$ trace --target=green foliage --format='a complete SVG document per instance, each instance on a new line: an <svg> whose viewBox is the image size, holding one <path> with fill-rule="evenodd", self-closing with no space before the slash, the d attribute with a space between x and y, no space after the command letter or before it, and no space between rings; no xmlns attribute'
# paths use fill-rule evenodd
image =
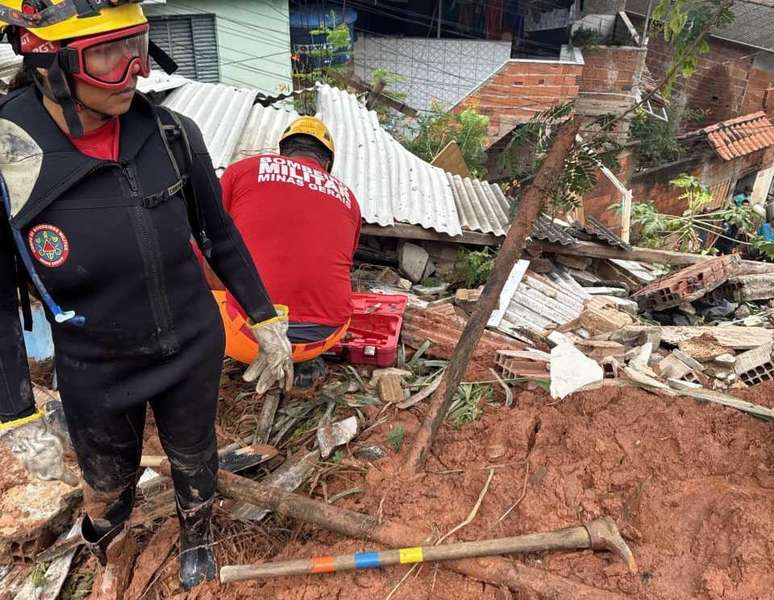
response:
<svg viewBox="0 0 774 600"><path fill-rule="evenodd" d="M308 60L302 62L299 55L294 55L294 78L303 87L309 87L319 81L334 86L340 87L338 80L328 75L328 70L342 71L347 66L334 64L334 59L348 52L351 43L350 28L344 23L334 24L333 28L322 22L318 28L312 29L308 32L316 38L325 36L325 42L311 48L304 53ZM313 100L307 94L295 100L296 109L303 114L313 114L315 109ZM331 15L335 23L335 13L331 10Z"/></svg>
<svg viewBox="0 0 774 600"><path fill-rule="evenodd" d="M634 150L640 168L644 169L656 167L679 159L683 153L682 148L677 140L669 123L649 116L644 110L638 110L631 121L630 138L638 143Z"/></svg>
<svg viewBox="0 0 774 600"><path fill-rule="evenodd" d="M405 426L402 424L396 424L391 430L388 435L387 439L389 444L395 452L399 452L402 446L404 440L405 432Z"/></svg>
<svg viewBox="0 0 774 600"><path fill-rule="evenodd" d="M603 39L600 33L596 30L580 27L572 33L571 42L573 46L580 48L584 48L596 46L603 43Z"/></svg>
<svg viewBox="0 0 774 600"><path fill-rule="evenodd" d="M755 232L756 215L749 207L737 206L733 201L720 210L707 212L706 207L712 200L712 195L708 187L697 178L683 173L671 182L674 187L684 190L680 197L689 207L679 216L659 213L652 203L637 203L632 206L631 223L639 226L639 244L647 247L664 248L685 252L702 252L702 242L699 236L700 232L707 232L711 234L720 234L724 223L736 224L741 232L749 235ZM611 209L620 211L620 206L614 204ZM761 251L766 252L763 244Z"/></svg>
<svg viewBox="0 0 774 600"><path fill-rule="evenodd" d="M760 253L770 260L770 261L774 261L774 241L767 240L761 236L756 236L750 241L750 245Z"/></svg>
<svg viewBox="0 0 774 600"><path fill-rule="evenodd" d="M728 0L659 0L652 13L654 27L661 27L665 42L669 43L675 69L673 75L668 80L663 90L665 96L670 95L678 74L688 79L696 70L699 56L709 52L708 36L711 30L726 27L734 22L734 15L730 8L733 3Z"/></svg>
<svg viewBox="0 0 774 600"><path fill-rule="evenodd" d="M579 198L593 189L596 185L599 168L603 166L613 169L617 168L617 156L620 151L620 146L614 143L605 135L593 135L583 144L575 144L565 159L564 167L551 189L548 203L550 212L566 211L575 207ZM512 184L531 179L538 170L548 150L553 143L560 124L572 114L573 105L569 103L553 107L537 115L531 120L513 131L500 158L500 167ZM595 124L603 129L615 118L607 115L600 118Z"/></svg>
<svg viewBox="0 0 774 600"><path fill-rule="evenodd" d="M454 427L459 428L477 419L482 413L482 403L486 401L491 401L494 397L492 385L470 383L460 385L456 393L448 414L448 420Z"/></svg>
<svg viewBox="0 0 774 600"><path fill-rule="evenodd" d="M402 139L401 143L410 151L430 163L450 141L456 141L472 174L476 177L483 177L486 173L485 165L486 159L485 144L489 118L471 107L459 113L447 111L438 102L433 102L430 111L422 114L417 118L414 133L411 137Z"/></svg>
<svg viewBox="0 0 774 600"><path fill-rule="evenodd" d="M475 288L481 285L485 284L494 267L496 255L491 249L486 247L482 250L470 250L462 248L459 252L459 259L456 266L457 274L457 279L464 288Z"/></svg>

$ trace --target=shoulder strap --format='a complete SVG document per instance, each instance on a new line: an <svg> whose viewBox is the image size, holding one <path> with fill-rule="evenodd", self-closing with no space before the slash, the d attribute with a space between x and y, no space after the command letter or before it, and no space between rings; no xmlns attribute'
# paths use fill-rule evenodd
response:
<svg viewBox="0 0 774 600"><path fill-rule="evenodd" d="M198 246L206 258L210 258L212 243L206 233L206 226L196 194L196 190L190 176L193 159L187 133L177 114L162 106L156 105L154 109L161 136L179 181L175 194L181 188L186 205L190 226Z"/></svg>

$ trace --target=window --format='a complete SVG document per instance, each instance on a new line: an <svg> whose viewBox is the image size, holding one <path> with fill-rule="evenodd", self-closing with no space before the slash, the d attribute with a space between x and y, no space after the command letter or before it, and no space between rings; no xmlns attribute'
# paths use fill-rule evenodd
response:
<svg viewBox="0 0 774 600"><path fill-rule="evenodd" d="M220 73L215 14L198 14L191 15L149 16L150 28L150 38L177 62L178 68L176 74L205 83L219 83ZM154 62L153 67L159 68Z"/></svg>

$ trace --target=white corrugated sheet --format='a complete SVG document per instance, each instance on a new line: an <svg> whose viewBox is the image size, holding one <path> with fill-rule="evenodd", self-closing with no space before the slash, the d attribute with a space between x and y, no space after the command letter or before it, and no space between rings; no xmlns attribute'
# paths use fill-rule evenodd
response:
<svg viewBox="0 0 774 600"><path fill-rule="evenodd" d="M318 88L317 115L329 128L336 144L336 156L333 173L351 188L360 204L363 217L367 223L388 226L398 223L412 224L453 236L461 236L463 229L503 236L508 223L508 202L499 187L480 181L451 175L410 153L379 124L376 113L365 108L353 94L321 84ZM171 93L164 105L192 118L202 130L214 164L219 173L233 162L265 152L277 152L279 136L298 115L295 111L253 104L256 92L227 86L191 82Z"/></svg>
<svg viewBox="0 0 774 600"><path fill-rule="evenodd" d="M270 107L265 107L256 103L252 109L246 125L232 157L233 162L262 153L279 151L278 145L279 137L289 124L299 116L296 111Z"/></svg>
<svg viewBox="0 0 774 600"><path fill-rule="evenodd" d="M163 92L173 90L192 82L193 81L184 77L176 75L169 75L163 71L154 69L147 78L141 77L138 79L137 88L139 92L146 93Z"/></svg>
<svg viewBox="0 0 774 600"><path fill-rule="evenodd" d="M234 152L250 115L258 90L238 88L221 84L212 84L196 82L191 82L176 90L162 103L167 107L193 119L201 129L216 170L224 170L230 163Z"/></svg>
<svg viewBox="0 0 774 600"><path fill-rule="evenodd" d="M462 227L467 230L493 234L497 236L505 236L510 220L509 216L510 204L499 186L485 181L463 177L446 173L451 183L456 207Z"/></svg>
<svg viewBox="0 0 774 600"><path fill-rule="evenodd" d="M583 310L585 301L592 297L565 271L557 266L554 272L544 275L539 275L528 271L528 261L521 260L515 265L500 297L498 309L493 312L488 324L506 333L513 333L515 329L522 328L541 334L547 328L565 324L577 318Z"/></svg>
<svg viewBox="0 0 774 600"><path fill-rule="evenodd" d="M429 164L408 151L379 124L376 113L365 108L354 95L323 84L318 89L318 117L324 121L330 130L337 148L337 155L333 173L352 189L360 204L365 222L387 226L399 222L413 224L453 236L462 235L462 229L450 183L446 172Z"/></svg>

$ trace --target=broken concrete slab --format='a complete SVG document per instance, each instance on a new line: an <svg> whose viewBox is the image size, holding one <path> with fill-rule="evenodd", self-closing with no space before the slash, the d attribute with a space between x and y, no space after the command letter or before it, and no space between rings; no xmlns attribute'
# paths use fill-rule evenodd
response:
<svg viewBox="0 0 774 600"><path fill-rule="evenodd" d="M703 362L713 361L716 357L727 353L727 348L718 343L712 334L705 334L701 336L682 341L678 345L679 350L685 354L698 361Z"/></svg>
<svg viewBox="0 0 774 600"><path fill-rule="evenodd" d="M653 351L653 344L649 342L636 349L634 356L630 359L629 364L640 371L648 373L652 373L649 364Z"/></svg>
<svg viewBox="0 0 774 600"><path fill-rule="evenodd" d="M553 348L551 352L550 371L550 392L552 397L556 399L562 399L584 386L603 381L604 373L602 367L595 361L586 356L572 344L566 343Z"/></svg>
<svg viewBox="0 0 774 600"><path fill-rule="evenodd" d="M771 299L774 298L774 273L767 273L732 277L716 290L712 295L717 298L724 298L738 303Z"/></svg>
<svg viewBox="0 0 774 600"><path fill-rule="evenodd" d="M408 278L412 283L418 283L422 280L430 260L430 254L421 246L408 242L403 242L399 245L398 252L398 257L400 269Z"/></svg>
<svg viewBox="0 0 774 600"><path fill-rule="evenodd" d="M674 354L669 354L658 363L658 372L661 377L668 379L681 379L692 370L685 363L674 356Z"/></svg>
<svg viewBox="0 0 774 600"><path fill-rule="evenodd" d="M728 349L745 350L757 348L767 343L774 341L774 330L762 327L720 326L716 327L712 326L683 327L671 326L649 326L629 325L611 335L611 339L625 343L630 343L644 333L654 332L660 334L662 342L672 346L677 346L682 341L708 334L712 335L718 343Z"/></svg>
<svg viewBox="0 0 774 600"><path fill-rule="evenodd" d="M576 347L580 350L587 356L592 359L597 361L601 361L609 357L613 357L622 362L625 354L625 348L621 343L605 340L584 340L576 343Z"/></svg>
<svg viewBox="0 0 774 600"><path fill-rule="evenodd" d="M637 317L639 313L639 307L637 303L627 298L605 295L601 295L597 298L634 317Z"/></svg>
<svg viewBox="0 0 774 600"><path fill-rule="evenodd" d="M713 258L704 262L687 267L647 286L636 292L633 297L638 303L642 311L659 311L675 307L687 302L695 301L718 287L734 275L741 264L741 259L734 255L727 255Z"/></svg>
<svg viewBox="0 0 774 600"><path fill-rule="evenodd" d="M704 365L692 357L685 353L679 349L675 349L672 351L672 355L685 364L691 369L700 372L704 371Z"/></svg>
<svg viewBox="0 0 774 600"><path fill-rule="evenodd" d="M580 315L575 323L584 329L593 336L612 333L618 331L634 322L632 316L623 312L603 301L594 302L593 300L587 303L586 307Z"/></svg>

